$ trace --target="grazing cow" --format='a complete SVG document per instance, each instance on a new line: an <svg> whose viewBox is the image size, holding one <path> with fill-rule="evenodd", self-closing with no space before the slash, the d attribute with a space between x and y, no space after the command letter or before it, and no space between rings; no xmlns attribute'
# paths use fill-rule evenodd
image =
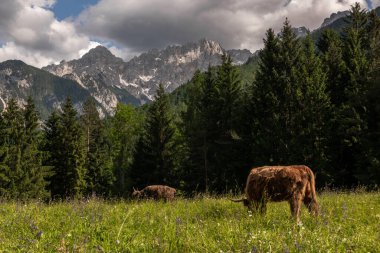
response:
<svg viewBox="0 0 380 253"><path fill-rule="evenodd" d="M175 196L176 191L177 190L173 188L165 185L151 185L147 186L143 189L139 191L140 190L132 189L134 190L132 194L133 198L151 198L155 200L160 200L162 199L166 201L173 201Z"/></svg>
<svg viewBox="0 0 380 253"><path fill-rule="evenodd" d="M292 216L299 222L300 208L303 202L307 207L310 213L318 215L319 211L319 206L316 199L315 182L313 171L308 167L303 165L296 165L292 166L266 166L257 168L253 168L248 176L245 191L246 197L239 200L232 200L236 202L242 202L252 211L259 211L264 214L266 210L266 205L268 201L289 201Z"/></svg>

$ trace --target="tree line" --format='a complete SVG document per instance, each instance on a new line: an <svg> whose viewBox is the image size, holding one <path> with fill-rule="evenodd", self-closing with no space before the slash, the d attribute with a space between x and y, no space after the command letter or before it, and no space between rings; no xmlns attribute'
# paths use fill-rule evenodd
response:
<svg viewBox="0 0 380 253"><path fill-rule="evenodd" d="M112 117L101 119L93 99L89 99L83 104L80 116L69 98L45 122L41 122L31 97L22 108L11 98L0 118L0 193L2 197L19 199L34 198L52 199L74 198L90 196L121 197L129 196L133 186L139 188L152 184L168 184L188 194L199 192L223 193L232 191L241 192L250 168L265 165L307 164L316 173L317 186L351 187L357 185L375 186L380 183L380 22L376 14L362 9L356 3L353 7L345 29L341 35L331 30L325 30L316 44L309 34L306 38L297 38L288 20L284 22L281 32L277 34L270 28L266 33L254 80L248 84L243 82L238 67L233 65L229 55L223 55L221 65L203 72L197 71L189 82L172 94L165 93L163 85L159 86L153 103L139 108L118 104Z"/></svg>

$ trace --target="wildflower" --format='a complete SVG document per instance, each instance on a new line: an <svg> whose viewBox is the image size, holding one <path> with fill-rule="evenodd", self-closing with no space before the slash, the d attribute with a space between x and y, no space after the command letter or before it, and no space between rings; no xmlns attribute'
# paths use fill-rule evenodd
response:
<svg viewBox="0 0 380 253"><path fill-rule="evenodd" d="M42 238L43 234L42 230L41 232L40 230L36 235L36 236L38 239Z"/></svg>
<svg viewBox="0 0 380 253"><path fill-rule="evenodd" d="M253 246L250 252L253 253L259 252L258 251L258 250L256 246Z"/></svg>

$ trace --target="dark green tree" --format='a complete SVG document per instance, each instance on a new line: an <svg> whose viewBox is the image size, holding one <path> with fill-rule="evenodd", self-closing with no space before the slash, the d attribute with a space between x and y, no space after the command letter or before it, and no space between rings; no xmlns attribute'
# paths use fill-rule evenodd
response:
<svg viewBox="0 0 380 253"><path fill-rule="evenodd" d="M118 196L128 196L132 188L135 178L131 176L131 167L132 165L137 142L141 133L143 113L137 109L130 105L126 105L119 103L115 109L115 115L108 122L107 128L108 130L108 136L111 141L112 145L111 151L112 155L113 172L115 179L113 190L114 194Z"/></svg>
<svg viewBox="0 0 380 253"><path fill-rule="evenodd" d="M63 147L61 145L60 129L62 128L60 120L59 114L55 109L49 117L45 123L43 127L43 142L42 146L43 152L43 166L48 167L51 172L52 173L48 179L49 181L49 189L52 197L56 197L63 196L63 192L61 182L63 182L65 175L63 170L59 172L59 169L63 169L59 165L62 158Z"/></svg>
<svg viewBox="0 0 380 253"><path fill-rule="evenodd" d="M156 94L154 103L148 108L146 119L145 131L138 142L134 164L132 168L132 176L135 186L140 187L150 184L167 184L177 186L176 179L174 176L178 167L176 157L176 142L174 138L176 131L173 124L173 119L172 110L169 101L168 95L165 93L163 85L161 84L158 89Z"/></svg>
<svg viewBox="0 0 380 253"><path fill-rule="evenodd" d="M97 110L94 98L88 98L83 105L83 114L81 118L82 129L84 130L85 154L85 167L87 172L86 177L87 194L105 196L109 196L111 192L114 179L112 169L112 165L110 147L110 143L106 135L105 128Z"/></svg>
<svg viewBox="0 0 380 253"><path fill-rule="evenodd" d="M244 166L242 166L241 147L238 133L238 125L241 119L240 111L241 107L241 81L236 67L232 65L231 57L223 54L222 61L222 65L215 68L209 68L207 72L203 73L197 72L192 79L192 86L189 92L189 96L186 101L187 109L182 115L183 127L183 134L188 150L187 162L185 167L187 187L208 192L208 191L223 192L236 187L241 182L240 177L245 177Z"/></svg>
<svg viewBox="0 0 380 253"><path fill-rule="evenodd" d="M366 41L366 26L368 19L366 11L360 8L360 4L355 4L351 9L348 27L344 30L343 39L343 58L346 67L344 73L346 80L340 85L341 89L342 99L341 103L336 106L333 128L336 132L335 137L336 141L332 142L336 145L331 152L335 152L333 159L333 167L339 172L336 176L341 184L350 186L359 182L365 182L367 173L363 168L363 161L367 160L366 156L364 139L363 139L368 128L367 122L368 118L367 112L368 112L367 104L368 80L369 64L365 47Z"/></svg>
<svg viewBox="0 0 380 253"><path fill-rule="evenodd" d="M259 66L252 89L250 108L251 135L249 139L252 144L252 163L257 166L271 164L306 164L313 168L319 174L322 170L322 166L326 167L327 158L326 153L326 132L328 125L325 125L325 121L328 117L329 109L329 98L326 92L326 77L322 68L320 60L316 55L313 40L308 36L302 42L297 39L287 19L280 34L276 36L270 28L267 33L264 43L264 48L259 55L260 59Z"/></svg>
<svg viewBox="0 0 380 253"><path fill-rule="evenodd" d="M326 182L332 179L329 171L328 142L330 126L329 120L332 116L330 98L328 95L326 86L327 76L324 70L320 59L316 52L314 42L309 34L303 41L303 52L300 60L299 75L299 80L301 96L299 96L297 118L295 117L298 135L294 145L299 147L296 153L297 157L292 158L295 162L299 159L299 161L310 166L319 177L319 182Z"/></svg>
<svg viewBox="0 0 380 253"><path fill-rule="evenodd" d="M279 36L277 38L270 29L267 33L264 48L260 54L260 63L255 82L253 86L252 105L253 118L252 141L254 144L252 157L257 165L268 164L285 164L301 162L299 156L295 162L295 151L300 147L296 147L297 132L300 122L296 122L300 113L299 109L302 96L301 86L299 76L300 63L302 55L301 44L294 33L287 19Z"/></svg>
<svg viewBox="0 0 380 253"><path fill-rule="evenodd" d="M19 199L20 198L25 198L24 192L21 191L23 187L29 179L27 174L22 170L21 161L22 163L22 149L24 137L24 122L22 109L20 108L15 99L11 98L8 102L7 106L3 114L3 126L5 142L4 143L6 147L6 166L3 168L8 170L4 174L7 183L3 188L7 189L6 197Z"/></svg>
<svg viewBox="0 0 380 253"><path fill-rule="evenodd" d="M53 167L53 174L50 179L51 193L53 198L64 198L68 197L73 198L81 197L86 189L85 181L86 171L84 165L85 160L84 154L83 133L77 118L77 113L70 98L68 97L62 106L62 111L58 113L53 112L47 122L45 130L46 146L47 150L49 153L48 165Z"/></svg>
<svg viewBox="0 0 380 253"><path fill-rule="evenodd" d="M318 47L321 53L321 57L322 65L324 71L327 75L327 86L326 88L331 100L332 105L336 106L341 104L345 100L342 91L347 80L345 73L346 65L343 59L343 43L340 38L338 34L332 30L328 29L323 32L321 37L318 43Z"/></svg>
<svg viewBox="0 0 380 253"><path fill-rule="evenodd" d="M22 187L22 191L26 198L45 198L49 197L49 193L47 190L47 179L50 174L49 169L42 165L42 152L40 151L41 133L40 129L39 116L34 103L31 97L28 97L23 114L24 114L24 137L21 154L21 168L24 173L26 179L21 187Z"/></svg>
<svg viewBox="0 0 380 253"><path fill-rule="evenodd" d="M237 134L241 118L241 111L240 113L242 99L241 84L241 79L237 67L232 65L232 60L230 56L226 54L222 56L222 64L216 68L216 75L211 84L214 84L211 97L211 110L206 113L207 117L203 119L204 121L211 120L213 125L209 126L210 132L213 131L211 153L213 166L210 171L210 177L214 181L210 181L212 190L220 192L236 188L243 180L246 176L242 155L243 153L239 135Z"/></svg>
<svg viewBox="0 0 380 253"><path fill-rule="evenodd" d="M190 192L195 190L208 192L209 188L210 158L209 153L212 148L214 135L216 128L215 122L210 119L215 116L213 108L212 100L215 95L215 91L213 90L214 82L213 72L209 66L208 72L202 73L198 70L194 75L190 83L190 87L186 99L186 109L181 116L183 124L182 125L182 133L187 150L187 159L183 166L183 173L182 177L186 180L185 189Z"/></svg>
<svg viewBox="0 0 380 253"><path fill-rule="evenodd" d="M11 171L8 165L8 148L7 139L8 141L7 133L7 129L2 114L0 114L0 196L6 198L10 197L9 191Z"/></svg>

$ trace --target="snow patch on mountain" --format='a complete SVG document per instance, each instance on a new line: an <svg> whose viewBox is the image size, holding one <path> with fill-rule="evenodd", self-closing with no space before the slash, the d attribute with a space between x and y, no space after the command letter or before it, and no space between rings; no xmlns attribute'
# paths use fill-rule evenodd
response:
<svg viewBox="0 0 380 253"><path fill-rule="evenodd" d="M139 75L139 77L142 81L146 82L150 81L153 77L152 75L146 75L148 76L144 75Z"/></svg>

